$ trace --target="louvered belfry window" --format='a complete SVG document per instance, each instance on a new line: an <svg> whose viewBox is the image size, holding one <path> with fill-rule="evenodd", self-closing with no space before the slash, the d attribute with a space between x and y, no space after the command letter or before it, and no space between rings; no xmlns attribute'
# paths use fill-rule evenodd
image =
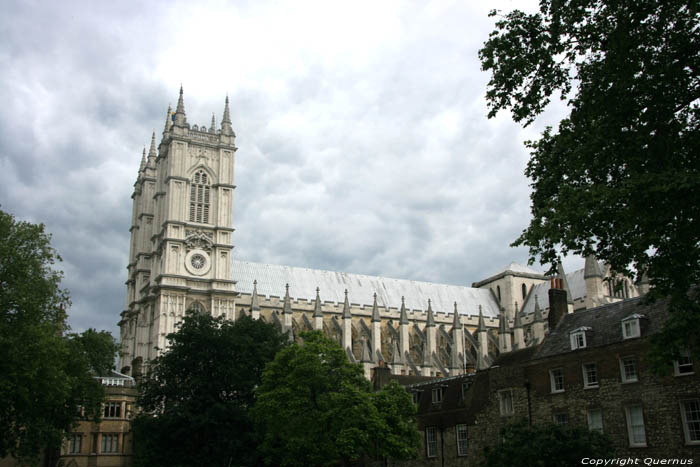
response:
<svg viewBox="0 0 700 467"><path fill-rule="evenodd" d="M199 170L195 174L192 180L190 198L190 209L189 220L192 222L205 223L209 223L210 195L209 177L203 170Z"/></svg>

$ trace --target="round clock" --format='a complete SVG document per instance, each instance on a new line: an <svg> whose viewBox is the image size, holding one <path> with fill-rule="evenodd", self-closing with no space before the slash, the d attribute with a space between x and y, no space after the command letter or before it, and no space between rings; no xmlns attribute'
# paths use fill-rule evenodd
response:
<svg viewBox="0 0 700 467"><path fill-rule="evenodd" d="M185 267L191 274L199 276L206 274L209 270L211 266L211 262L208 253L203 250L197 249L191 251L186 255L185 262Z"/></svg>

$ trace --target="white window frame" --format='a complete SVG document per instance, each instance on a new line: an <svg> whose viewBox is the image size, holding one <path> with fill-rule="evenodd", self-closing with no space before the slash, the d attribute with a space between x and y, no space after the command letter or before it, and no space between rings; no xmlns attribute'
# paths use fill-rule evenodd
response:
<svg viewBox="0 0 700 467"><path fill-rule="evenodd" d="M637 338L641 336L641 324L640 319L646 316L635 313L621 320L622 334L624 340L628 339ZM627 325L630 325L628 330Z"/></svg>
<svg viewBox="0 0 700 467"><path fill-rule="evenodd" d="M442 387L432 388L432 403L435 404L442 403L444 399L444 388Z"/></svg>
<svg viewBox="0 0 700 467"><path fill-rule="evenodd" d="M433 458L437 457L437 428L434 426L430 427L426 427L425 431L426 441L426 456L429 458Z"/></svg>
<svg viewBox="0 0 700 467"><path fill-rule="evenodd" d="M513 398L512 391L513 390L507 389L498 391L499 402L500 414L502 416L510 416L514 414Z"/></svg>
<svg viewBox="0 0 700 467"><path fill-rule="evenodd" d="M685 442L686 445L700 445L700 399L689 399L687 400L680 401L680 406ZM694 419L688 419L687 404L695 404L696 414ZM691 432L690 424L694 424L694 428ZM695 436L694 440L691 436Z"/></svg>
<svg viewBox="0 0 700 467"><path fill-rule="evenodd" d="M599 388L599 381L597 369L597 365L594 363L586 363L582 365L583 380L585 389L595 388ZM591 381L590 379L591 373L594 378L594 381ZM592 368L592 373L588 372L588 368Z"/></svg>
<svg viewBox="0 0 700 467"><path fill-rule="evenodd" d="M466 456L468 453L468 432L466 424L459 424L455 426L455 434L457 446L457 456Z"/></svg>
<svg viewBox="0 0 700 467"><path fill-rule="evenodd" d="M550 387L551 393L561 393L565 391L564 387L564 375L563 368L555 368L549 370L550 382ZM557 372L560 374L561 382L561 388L557 388L555 372Z"/></svg>
<svg viewBox="0 0 700 467"><path fill-rule="evenodd" d="M640 324L638 318L631 318L622 320L622 327L623 339L629 339L636 338L640 337Z"/></svg>
<svg viewBox="0 0 700 467"><path fill-rule="evenodd" d="M674 375L679 376L694 375L694 365L692 359L688 350L684 349L680 353L682 360L673 360L674 368Z"/></svg>
<svg viewBox="0 0 700 467"><path fill-rule="evenodd" d="M633 405L625 407L625 413L628 435L629 447L647 447L646 435L646 431L644 419L643 408L641 405ZM633 425L632 422L633 413L631 412L638 410L641 418L641 424ZM641 427L642 440L635 439L634 427Z"/></svg>
<svg viewBox="0 0 700 467"><path fill-rule="evenodd" d="M575 350L583 348L586 348L587 344L585 331L576 331L571 333L570 337L571 345L571 350Z"/></svg>
<svg viewBox="0 0 700 467"><path fill-rule="evenodd" d="M555 412L557 413L553 413L552 417L553 423L558 424L556 425L567 426L569 423L569 416L567 412Z"/></svg>
<svg viewBox="0 0 700 467"><path fill-rule="evenodd" d="M597 431L601 433L604 433L603 426L602 409L598 408L592 408L587 410L587 423L589 431Z"/></svg>
<svg viewBox="0 0 700 467"><path fill-rule="evenodd" d="M639 374L637 366L637 361L636 357L632 356L628 356L624 357L621 357L619 361L620 365L621 383L631 383L639 381ZM633 366L634 370L634 376L628 376L626 369L625 362L631 362Z"/></svg>

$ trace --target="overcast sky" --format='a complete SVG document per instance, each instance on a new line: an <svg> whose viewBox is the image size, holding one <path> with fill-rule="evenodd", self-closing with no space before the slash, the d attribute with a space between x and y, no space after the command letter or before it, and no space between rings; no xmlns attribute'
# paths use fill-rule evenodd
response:
<svg viewBox="0 0 700 467"><path fill-rule="evenodd" d="M464 285L483 279L513 261L526 264L528 251L508 246L528 224L530 190L523 171L529 157L522 143L561 118L563 109L555 107L524 131L505 113L489 121L484 96L489 75L481 71L477 52L494 26L487 13L491 7L531 9L534 2L397 2L393 1L313 2L135 2L5 1L0 19L0 206L20 219L45 223L63 260L64 285L71 293L70 325L78 332L88 327L110 330L118 338L117 320L124 307L132 191L143 147L150 142L151 131L162 132L168 103L175 105L180 84L184 86L188 123L209 126L213 111L219 123L227 93L237 142L234 254L237 259ZM569 271L583 264L574 258L564 263Z"/></svg>

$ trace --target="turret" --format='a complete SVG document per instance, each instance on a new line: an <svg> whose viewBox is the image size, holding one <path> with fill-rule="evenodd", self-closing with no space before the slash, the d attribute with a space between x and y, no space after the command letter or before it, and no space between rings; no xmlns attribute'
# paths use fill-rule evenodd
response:
<svg viewBox="0 0 700 467"><path fill-rule="evenodd" d="M257 289L257 280L253 281L254 287L251 300L251 318L257 320L260 316L260 312L259 299Z"/></svg>
<svg viewBox="0 0 700 467"><path fill-rule="evenodd" d="M283 305L283 309L282 314L283 332L289 331L289 340L292 341L294 340L292 321L292 314L291 301L289 293L289 286L288 282L285 286L286 290Z"/></svg>
<svg viewBox="0 0 700 467"><path fill-rule="evenodd" d="M378 308L377 299L377 295L375 292L372 310L371 329L371 358L373 362L378 362L381 351L381 317Z"/></svg>
<svg viewBox="0 0 700 467"><path fill-rule="evenodd" d="M433 361L433 355L436 350L436 326L431 305L431 301L429 298L425 331L425 341L424 356L422 370L424 376L431 376L432 367L436 365Z"/></svg>
<svg viewBox="0 0 700 467"><path fill-rule="evenodd" d="M181 86L177 105L174 118L173 126L184 128L189 128L189 125L187 123L185 111L184 107L183 88Z"/></svg>
<svg viewBox="0 0 700 467"><path fill-rule="evenodd" d="M316 291L316 296L314 305L313 320L313 326L314 330L323 331L323 319L321 302L320 295L320 290L317 286Z"/></svg>
<svg viewBox="0 0 700 467"><path fill-rule="evenodd" d="M403 362L405 355L409 352L409 322L405 306L405 300L402 295L401 301L402 301L400 310L399 327L399 336L400 354Z"/></svg>
<svg viewBox="0 0 700 467"><path fill-rule="evenodd" d="M352 353L352 315L351 315L347 289L345 289L345 296L343 308L342 321L342 345L345 350Z"/></svg>
<svg viewBox="0 0 700 467"><path fill-rule="evenodd" d="M463 372L464 344L464 332L457 306L457 302L454 302L453 322L452 331L452 343L450 357L450 374L458 374Z"/></svg>
<svg viewBox="0 0 700 467"><path fill-rule="evenodd" d="M520 313L518 310L518 306L516 301L515 306L515 314L513 330L514 341L513 343L515 351L517 350L525 348L524 330L523 327Z"/></svg>
<svg viewBox="0 0 700 467"><path fill-rule="evenodd" d="M603 275L598 261L594 255L588 255L585 260L584 275L586 289L585 308L590 309L601 305L604 303L603 282Z"/></svg>

